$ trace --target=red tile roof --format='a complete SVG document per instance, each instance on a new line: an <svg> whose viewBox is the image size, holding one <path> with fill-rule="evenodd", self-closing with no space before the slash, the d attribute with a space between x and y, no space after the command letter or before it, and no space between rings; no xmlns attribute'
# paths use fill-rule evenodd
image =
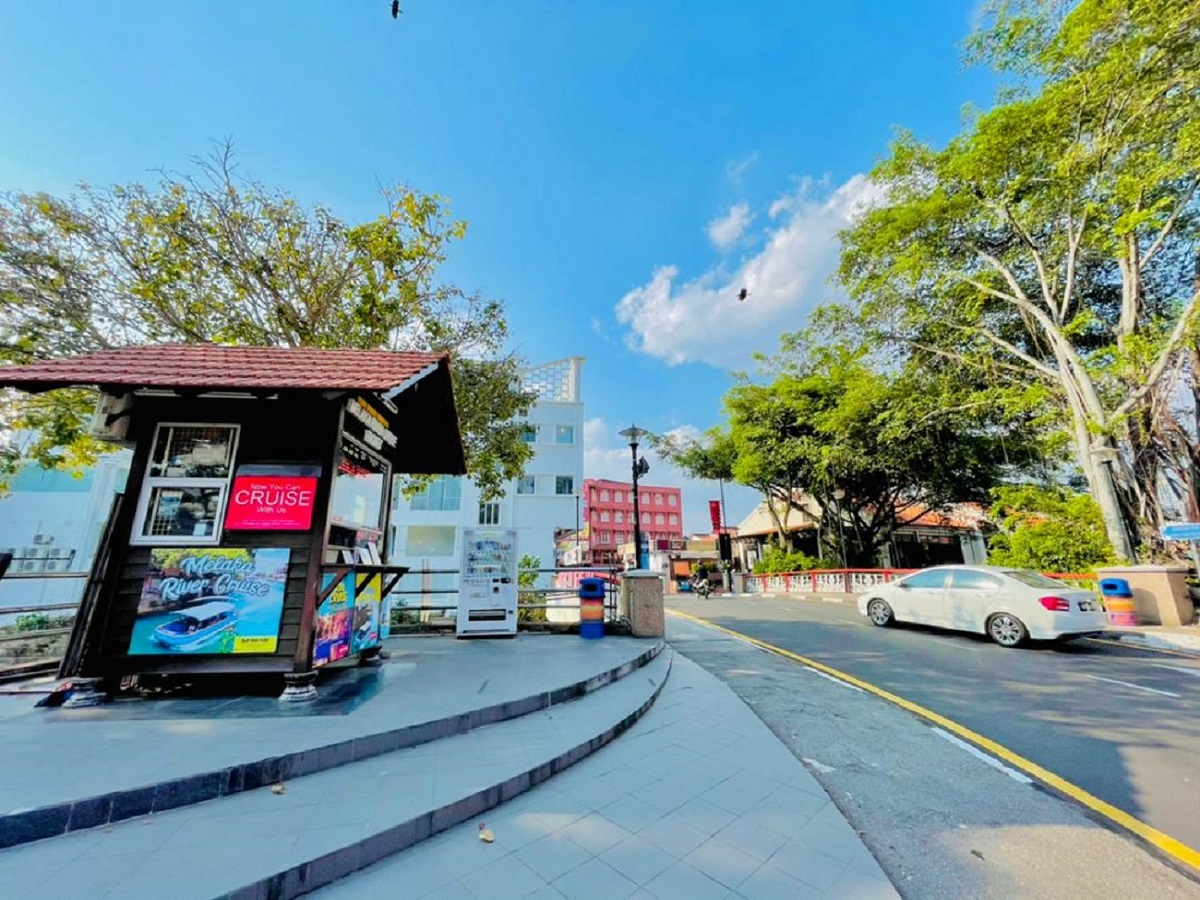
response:
<svg viewBox="0 0 1200 900"><path fill-rule="evenodd" d="M449 363L446 354L342 349L233 347L204 344L166 344L113 349L74 357L45 360L19 366L0 367L0 385L36 391L73 386L116 386L130 388L163 388L353 390L387 391Z"/></svg>

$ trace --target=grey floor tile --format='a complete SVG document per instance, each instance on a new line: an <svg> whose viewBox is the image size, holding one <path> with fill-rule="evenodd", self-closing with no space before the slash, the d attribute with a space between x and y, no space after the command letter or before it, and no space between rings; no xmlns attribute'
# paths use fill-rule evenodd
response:
<svg viewBox="0 0 1200 900"><path fill-rule="evenodd" d="M771 857L788 839L747 819L739 818L715 835L722 841L756 859L764 861Z"/></svg>
<svg viewBox="0 0 1200 900"><path fill-rule="evenodd" d="M696 798L682 805L671 814L672 818L684 822L710 837L730 825L738 816L702 798Z"/></svg>
<svg viewBox="0 0 1200 900"><path fill-rule="evenodd" d="M638 885L644 885L676 862L676 857L668 853L635 834L601 854L599 858Z"/></svg>
<svg viewBox="0 0 1200 900"><path fill-rule="evenodd" d="M524 900L564 900L563 895L552 885L545 885L544 887L527 896Z"/></svg>
<svg viewBox="0 0 1200 900"><path fill-rule="evenodd" d="M821 891L792 877L785 873L766 864L739 886L738 894L746 900L819 900L825 896Z"/></svg>
<svg viewBox="0 0 1200 900"><path fill-rule="evenodd" d="M474 894L459 882L451 882L419 896L421 900L479 900ZM366 900L367 895L360 895Z"/></svg>
<svg viewBox="0 0 1200 900"><path fill-rule="evenodd" d="M768 860L768 864L822 891L828 890L847 869L847 864L843 861L835 859L805 844L794 840L785 844Z"/></svg>
<svg viewBox="0 0 1200 900"><path fill-rule="evenodd" d="M605 817L631 832L637 832L663 817L664 813L660 810L635 797L629 797L623 798L604 808L603 813Z"/></svg>
<svg viewBox="0 0 1200 900"><path fill-rule="evenodd" d="M568 900L621 900L638 890L638 885L599 859L592 859L554 881L553 886Z"/></svg>
<svg viewBox="0 0 1200 900"><path fill-rule="evenodd" d="M564 836L578 844L592 855L597 855L610 848L630 836L630 832L608 819L601 813L594 813L565 827L560 833Z"/></svg>
<svg viewBox="0 0 1200 900"><path fill-rule="evenodd" d="M709 836L684 823L676 821L667 816L639 831L639 836L677 858L681 858L705 842Z"/></svg>
<svg viewBox="0 0 1200 900"><path fill-rule="evenodd" d="M878 877L865 874L853 869L848 868L833 884L827 892L827 896L833 900L896 900L898 893L882 874Z"/></svg>
<svg viewBox="0 0 1200 900"><path fill-rule="evenodd" d="M470 874L458 879L458 883L465 887L473 896L482 900L509 900L509 898L522 898L544 886L545 880L522 862L514 855L509 855L487 865Z"/></svg>
<svg viewBox="0 0 1200 900"><path fill-rule="evenodd" d="M677 862L646 885L644 889L660 900L718 900L728 897L731 892L727 887L717 882L683 862Z"/></svg>
<svg viewBox="0 0 1200 900"><path fill-rule="evenodd" d="M684 861L698 870L731 889L738 889L739 885L760 868L763 862L715 838L702 845L684 858Z"/></svg>
<svg viewBox="0 0 1200 900"><path fill-rule="evenodd" d="M486 824L495 836L495 844L509 851L516 851L552 833L548 824L540 817L522 808L511 812L496 810L486 814Z"/></svg>
<svg viewBox="0 0 1200 900"><path fill-rule="evenodd" d="M516 852L515 856L547 882L551 882L590 859L593 855L574 842L563 836L555 834L535 842Z"/></svg>
<svg viewBox="0 0 1200 900"><path fill-rule="evenodd" d="M664 779L660 779L647 785L631 795L643 802L665 813L670 812L676 809L695 795L691 793L685 793L679 784Z"/></svg>
<svg viewBox="0 0 1200 900"><path fill-rule="evenodd" d="M818 850L825 854L845 862L853 859L862 843L858 836L839 813L836 818L822 815L815 816L795 833L795 839L799 842Z"/></svg>

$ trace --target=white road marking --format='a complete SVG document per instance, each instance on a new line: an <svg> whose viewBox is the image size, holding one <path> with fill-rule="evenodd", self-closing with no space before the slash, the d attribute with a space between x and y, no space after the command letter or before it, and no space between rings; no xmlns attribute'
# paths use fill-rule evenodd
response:
<svg viewBox="0 0 1200 900"><path fill-rule="evenodd" d="M805 666L805 670L834 683L846 688L862 693L867 693L862 688L850 684L828 674L812 668Z"/></svg>
<svg viewBox="0 0 1200 900"><path fill-rule="evenodd" d="M1100 676L1086 674L1085 677L1127 687L1133 689L1180 699L1181 694L1156 689Z"/></svg>
<svg viewBox="0 0 1200 900"><path fill-rule="evenodd" d="M1017 771L1006 766L995 758L972 745L937 727L930 729L936 734L981 760L990 766L1005 774L1014 780L1024 784L1032 784L1032 779Z"/></svg>
<svg viewBox="0 0 1200 900"><path fill-rule="evenodd" d="M1162 664L1152 664L1155 667L1186 673L1196 677L1200 677L1200 669L1187 668Z"/></svg>

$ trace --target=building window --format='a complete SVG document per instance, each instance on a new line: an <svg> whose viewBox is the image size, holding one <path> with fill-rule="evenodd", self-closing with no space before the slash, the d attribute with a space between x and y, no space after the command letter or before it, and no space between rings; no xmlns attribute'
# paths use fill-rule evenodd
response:
<svg viewBox="0 0 1200 900"><path fill-rule="evenodd" d="M649 493L643 493L641 496L641 504L644 506L649 506L651 501Z"/></svg>
<svg viewBox="0 0 1200 900"><path fill-rule="evenodd" d="M575 436L574 427L570 425L560 425L556 427L555 440L556 444L573 444L575 441Z"/></svg>
<svg viewBox="0 0 1200 900"><path fill-rule="evenodd" d="M556 476L556 494L561 495L572 495L574 492L574 480L572 476Z"/></svg>
<svg viewBox="0 0 1200 900"><path fill-rule="evenodd" d="M663 498L662 494L656 493L654 496L654 505L659 506L663 505Z"/></svg>
<svg viewBox="0 0 1200 900"><path fill-rule="evenodd" d="M675 494L668 494L667 497L668 504L671 508L677 506L678 499Z"/></svg>
<svg viewBox="0 0 1200 900"><path fill-rule="evenodd" d="M614 523L624 523L624 513L620 510L616 510L614 513Z"/></svg>
<svg viewBox="0 0 1200 900"><path fill-rule="evenodd" d="M220 535L220 523L227 497L239 430L237 425L161 424L156 429L146 475L142 488L131 543L161 543L216 544Z"/></svg>
<svg viewBox="0 0 1200 900"><path fill-rule="evenodd" d="M535 476L529 475L519 477L517 484L517 494L531 495L536 492L536 481Z"/></svg>
<svg viewBox="0 0 1200 900"><path fill-rule="evenodd" d="M619 490L614 492L614 502L620 503L623 502L623 492Z"/></svg>
<svg viewBox="0 0 1200 900"><path fill-rule="evenodd" d="M678 525L678 518L676 514L669 514L668 521L669 525L674 526Z"/></svg>
<svg viewBox="0 0 1200 900"><path fill-rule="evenodd" d="M655 519L654 521L655 525L660 526L664 525L664 517L662 513L655 514Z"/></svg>
<svg viewBox="0 0 1200 900"><path fill-rule="evenodd" d="M455 550L456 526L428 526L408 525L407 530L406 557L443 557L454 556Z"/></svg>
<svg viewBox="0 0 1200 900"><path fill-rule="evenodd" d="M608 502L610 498L608 490L601 490L599 496L601 502Z"/></svg>
<svg viewBox="0 0 1200 900"><path fill-rule="evenodd" d="M603 523L609 523L609 513L605 510L601 510L599 517L599 521Z"/></svg>
<svg viewBox="0 0 1200 900"><path fill-rule="evenodd" d="M461 495L461 479L453 476L439 476L427 484L423 490L412 497L410 503L410 510L437 511L456 511L460 509Z"/></svg>
<svg viewBox="0 0 1200 900"><path fill-rule="evenodd" d="M483 525L494 526L500 524L500 504L497 502L480 502L479 509L478 524Z"/></svg>
<svg viewBox="0 0 1200 900"><path fill-rule="evenodd" d="M536 443L538 438L538 426L526 424L523 428L521 436L522 441L526 443Z"/></svg>

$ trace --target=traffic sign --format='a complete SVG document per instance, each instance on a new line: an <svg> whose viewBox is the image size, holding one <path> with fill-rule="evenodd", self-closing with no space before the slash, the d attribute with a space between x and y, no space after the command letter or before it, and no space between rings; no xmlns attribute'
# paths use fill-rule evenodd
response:
<svg viewBox="0 0 1200 900"><path fill-rule="evenodd" d="M1187 522L1183 523L1168 523L1163 525L1161 533L1164 540L1185 541L1200 541L1200 522Z"/></svg>

